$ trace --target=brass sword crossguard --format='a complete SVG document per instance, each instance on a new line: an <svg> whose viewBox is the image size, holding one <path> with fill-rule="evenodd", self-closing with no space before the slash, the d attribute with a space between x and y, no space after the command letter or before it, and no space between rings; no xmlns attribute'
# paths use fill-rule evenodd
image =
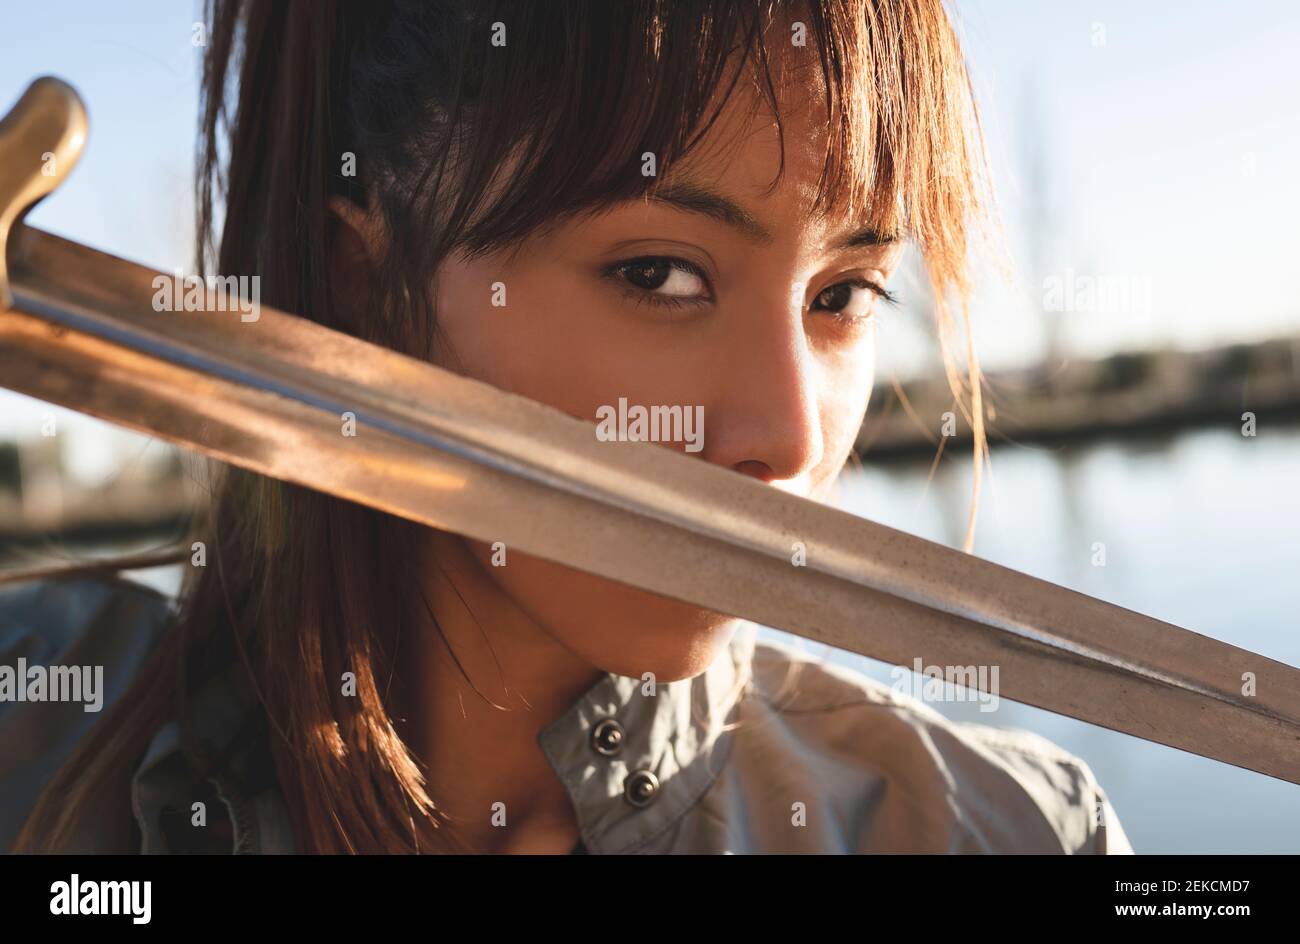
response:
<svg viewBox="0 0 1300 944"><path fill-rule="evenodd" d="M7 263L8 238L25 216L39 201L56 189L80 159L88 133L88 116L81 98L71 85L50 75L34 80L8 114L0 120L0 312L13 306Z"/></svg>

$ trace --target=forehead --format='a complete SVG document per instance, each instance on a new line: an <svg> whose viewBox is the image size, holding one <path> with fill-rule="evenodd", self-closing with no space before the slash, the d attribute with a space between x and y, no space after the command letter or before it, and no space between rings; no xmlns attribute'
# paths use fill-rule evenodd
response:
<svg viewBox="0 0 1300 944"><path fill-rule="evenodd" d="M725 100L716 95L712 108L722 107L718 117L698 143L672 167L666 168L659 183L666 185L688 182L723 194L761 218L797 219L809 226L834 227L848 221L834 199L825 218L814 218L812 209L827 157L826 93L814 49L791 49L772 59L771 76L780 114L780 125L767 98L754 84L764 79L748 69Z"/></svg>

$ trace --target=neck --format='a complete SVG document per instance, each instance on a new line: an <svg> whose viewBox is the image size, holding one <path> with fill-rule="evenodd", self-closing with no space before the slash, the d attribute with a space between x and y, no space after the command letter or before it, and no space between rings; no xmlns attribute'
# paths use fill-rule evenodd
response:
<svg viewBox="0 0 1300 944"><path fill-rule="evenodd" d="M398 641L395 724L407 746L428 771L428 790L435 804L448 816L456 833L478 852L567 853L579 839L576 817L567 792L536 741L540 731L564 712L605 673L571 653L513 603L471 554L459 537L435 531L424 573L423 600L416 599L417 609Z"/></svg>

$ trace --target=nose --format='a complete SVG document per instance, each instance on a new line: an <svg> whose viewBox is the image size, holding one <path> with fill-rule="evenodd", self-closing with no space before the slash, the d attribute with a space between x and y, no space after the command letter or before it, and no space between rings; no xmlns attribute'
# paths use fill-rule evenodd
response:
<svg viewBox="0 0 1300 944"><path fill-rule="evenodd" d="M805 334L802 316L802 298L773 301L770 291L763 300L754 299L754 304L741 307L740 323L729 326L725 347L717 356L711 414L707 418L704 458L767 483L793 481L807 475L821 463L824 449L823 429L819 411L820 368Z"/></svg>

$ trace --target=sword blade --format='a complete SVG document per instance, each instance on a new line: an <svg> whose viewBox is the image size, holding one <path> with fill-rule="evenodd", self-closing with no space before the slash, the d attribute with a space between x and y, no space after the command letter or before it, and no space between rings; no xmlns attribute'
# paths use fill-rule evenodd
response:
<svg viewBox="0 0 1300 944"><path fill-rule="evenodd" d="M594 574L895 664L929 663L999 667L1000 696L1300 784L1300 670L1263 656L787 493L678 452L642 443L600 442L592 423L265 306L250 323L209 292L206 311L158 311L151 305L159 273L34 229L18 226L10 238L9 281L14 307L0 314L0 384L173 442L221 460L482 541L495 542ZM356 436L342 435L343 415L355 416ZM794 565L796 546L806 549L803 566Z"/></svg>
<svg viewBox="0 0 1300 944"><path fill-rule="evenodd" d="M642 443L600 442L591 423L284 313L262 308L255 322L227 309L223 295L208 291L203 311L159 311L153 303L160 273L19 224L31 204L54 189L79 156L88 125L83 105L72 87L49 77L38 79L0 124L0 385L163 438L230 463L482 541L495 542L594 574L895 664L928 663L999 668L1000 696L1300 784L1300 669L793 495L680 453ZM353 417L357 435L343 436L345 414Z"/></svg>

